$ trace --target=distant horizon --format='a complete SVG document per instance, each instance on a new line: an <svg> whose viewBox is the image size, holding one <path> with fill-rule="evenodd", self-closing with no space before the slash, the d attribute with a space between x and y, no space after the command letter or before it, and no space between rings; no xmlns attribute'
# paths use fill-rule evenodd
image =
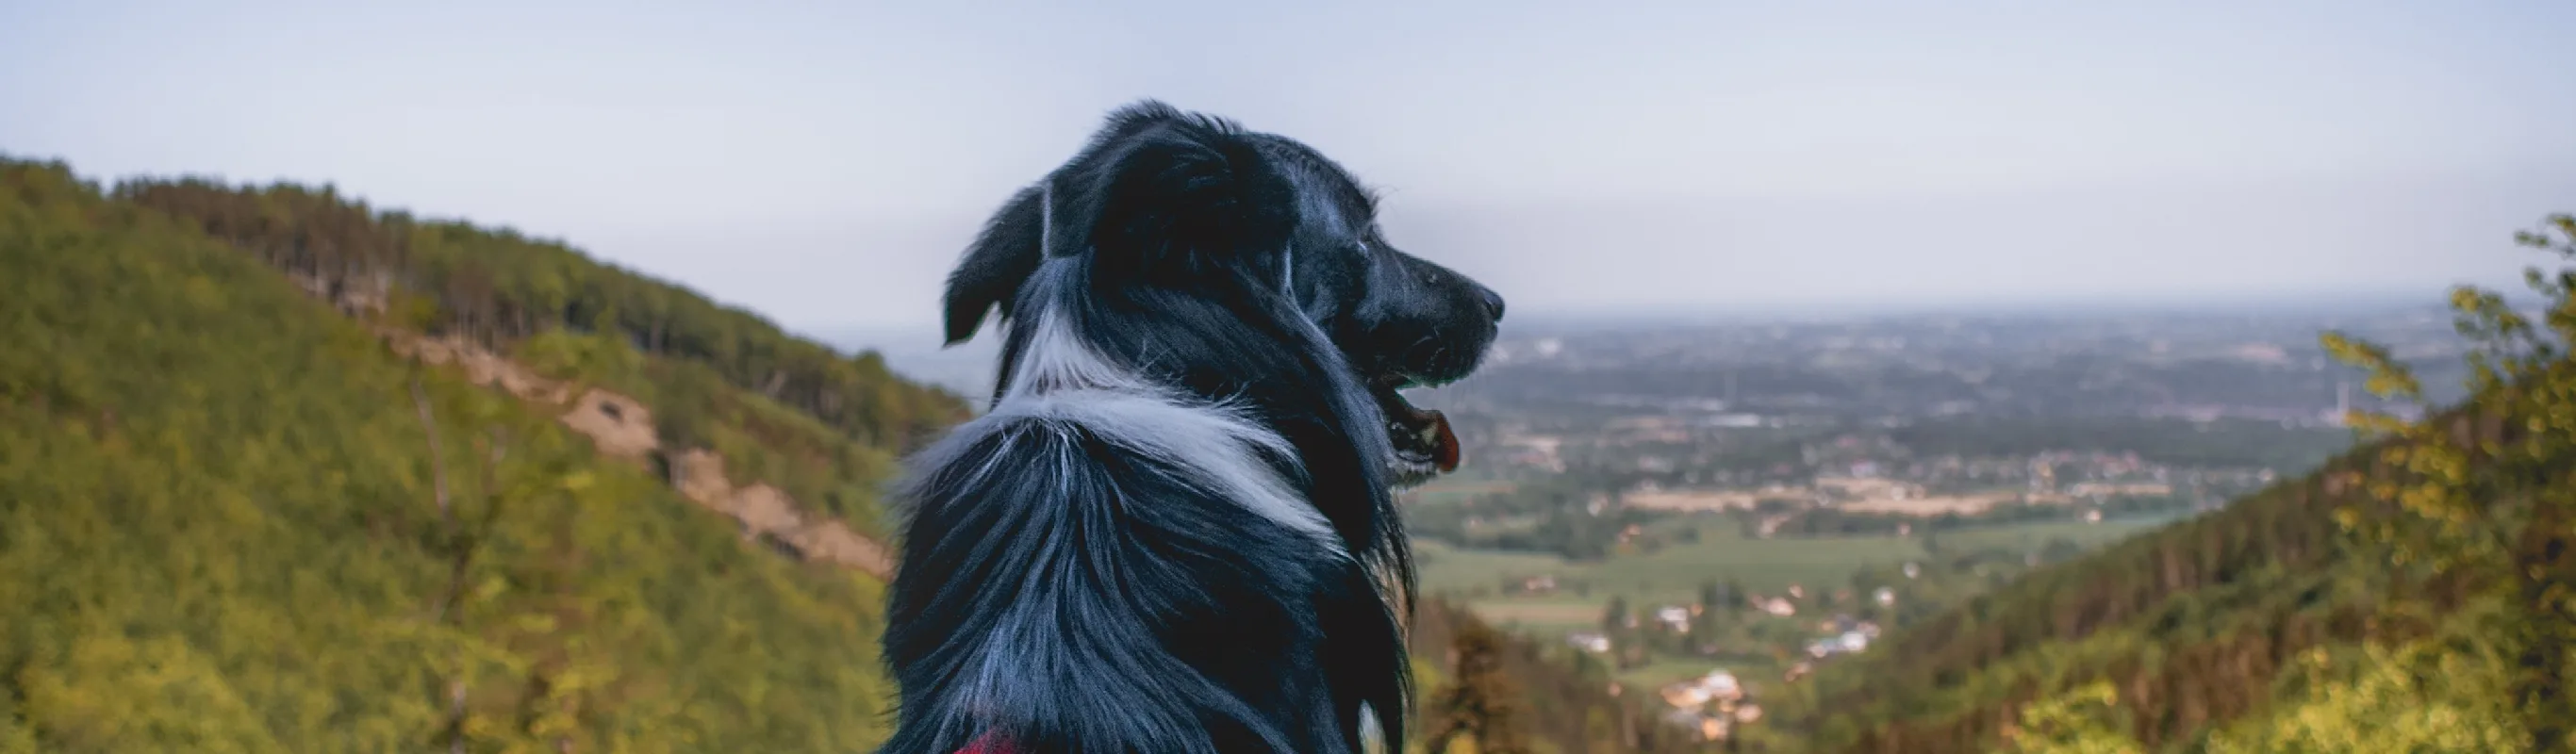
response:
<svg viewBox="0 0 2576 754"><path fill-rule="evenodd" d="M1869 323L1912 317L1994 319L2154 317L2279 316L2448 311L2446 285L2415 292L2379 291L2285 293L2277 296L2225 295L2171 298L2144 298L2110 301L2045 298L1998 302L1928 302L1875 305L1836 305L1573 312L1553 311L1516 312L1503 324L1506 336L1515 330L1612 329L1743 325ZM975 352L996 339L995 323L989 319L970 342L952 347L941 344L943 331L935 319L897 325L849 325L808 328L781 325L801 336L848 350L885 350L899 338L913 341L899 344L904 353L919 355L940 351ZM2519 289L2505 291L2509 300L2522 301Z"/></svg>
<svg viewBox="0 0 2576 754"><path fill-rule="evenodd" d="M2488 280L2460 279L2409 287L2365 286L2338 290L2314 287L2273 290L2229 290L2206 293L2148 293L2114 297L2035 291L2015 296L1891 299L1867 297L1731 304L1573 307L1515 304L1512 321L1544 328L1638 327L1864 321L1914 316L1970 317L2103 316L2321 312L2337 310L2444 309L2447 292L2457 285L2476 285L2505 292L2509 300L2521 300L2528 291L2518 284L2519 275L2500 272ZM314 189L326 185L379 211L404 211L423 219L461 222L564 245L598 261L684 288L723 306L746 310L794 335L855 353L885 345L855 346L856 341L916 340L902 347L913 352L940 349L941 324L935 310L907 321L801 321L779 317L759 301L717 295L696 281L638 267L573 239L481 218L420 210L379 200L339 183L301 182ZM81 164L60 156L17 153L0 146L0 158L67 163L81 179L106 185L137 178L201 178L234 184L271 182L180 171L109 176L83 171Z"/></svg>
<svg viewBox="0 0 2576 754"><path fill-rule="evenodd" d="M1510 287L1501 291L1514 301L1514 318L1557 326L1698 324L1737 322L1838 321L1910 316L2008 316L2190 313L2181 310L2215 307L2230 311L2311 310L2355 306L2382 308L2408 306L2410 298L2439 309L2449 289L2463 284L2502 290L2510 299L2523 296L2518 267L2496 270L2482 279L2459 278L2421 286L2371 285L2342 288L2306 286L2268 290L2239 288L2206 292L2149 291L2123 296L2032 291L2012 295L1819 298L1728 303L1573 306L1525 303ZM534 230L503 220L421 209L371 196L360 188L329 180L253 179L199 171L154 171L102 176L66 156L22 154L0 144L0 157L67 163L80 178L107 186L136 178L198 178L238 185L294 183L316 188L327 186L380 212L401 211L422 219L459 222L565 245L598 261L689 289L720 305L748 310L794 334L832 344L860 333L874 337L917 332L934 339L940 327L935 307L912 318L889 318L875 322L781 317L759 297L721 296L701 281L637 265L574 237ZM2513 228L2503 228L2484 247L2510 247L2503 239ZM926 294L935 299L938 281L931 281ZM977 226L961 223L961 233L971 234ZM1732 201L1761 202L1760 197L1737 197ZM2532 253L2525 262L2540 262L2542 257Z"/></svg>

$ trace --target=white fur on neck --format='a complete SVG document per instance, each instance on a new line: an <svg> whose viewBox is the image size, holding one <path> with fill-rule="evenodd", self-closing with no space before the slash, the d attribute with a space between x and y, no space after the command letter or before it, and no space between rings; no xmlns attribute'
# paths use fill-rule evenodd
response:
<svg viewBox="0 0 2576 754"><path fill-rule="evenodd" d="M1067 322L1064 314L1051 308L1037 315L1031 335L1013 367L1001 403L1007 404L1015 399L1071 389L1096 389L1135 392L1165 392L1129 370L1114 364L1091 347ZM1048 266L1061 264L1052 260Z"/></svg>
<svg viewBox="0 0 2576 754"><path fill-rule="evenodd" d="M1084 427L1107 441L1144 454L1181 470L1190 482L1283 526L1312 536L1337 553L1342 547L1330 524L1265 458L1265 454L1296 462L1297 453L1284 437L1255 421L1238 407L1186 397L1109 360L1090 345L1055 306L1038 313L1001 399L983 421L1000 423L1018 419L1040 419ZM1034 283L1055 283L1070 273L1070 260L1047 261Z"/></svg>

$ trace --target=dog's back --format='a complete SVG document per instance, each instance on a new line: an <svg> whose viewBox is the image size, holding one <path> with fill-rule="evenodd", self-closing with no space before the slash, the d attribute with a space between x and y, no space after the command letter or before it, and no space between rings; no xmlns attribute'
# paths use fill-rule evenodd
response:
<svg viewBox="0 0 2576 754"><path fill-rule="evenodd" d="M1071 391L988 414L932 451L907 535L917 557L905 563L889 618L888 651L918 658L903 668L903 721L888 751L947 752L994 733L1014 752L1346 752L1348 742L1308 740L1312 731L1337 729L1317 657L1323 631L1305 600L1332 574L1316 565L1322 524L1241 515L1243 498L1285 494L1245 472L1267 474L1266 449L1223 414L1137 396Z"/></svg>

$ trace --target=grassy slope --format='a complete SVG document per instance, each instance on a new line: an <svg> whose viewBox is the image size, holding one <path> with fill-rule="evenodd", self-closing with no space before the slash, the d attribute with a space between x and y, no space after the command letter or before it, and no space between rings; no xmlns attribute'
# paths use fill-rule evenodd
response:
<svg viewBox="0 0 2576 754"><path fill-rule="evenodd" d="M377 343L256 261L161 218L107 201L56 166L0 164L0 497L0 709L0 751L285 751L416 750L435 747L448 725L445 684L461 680L468 691L463 729L479 751L574 742L579 750L858 751L881 736L887 689L873 655L879 585L856 574L799 565L740 542L726 522L677 498L644 470L600 462L585 442L510 399L436 372L416 376L435 408L457 524L444 523L433 505L431 461L411 396L415 374Z"/></svg>

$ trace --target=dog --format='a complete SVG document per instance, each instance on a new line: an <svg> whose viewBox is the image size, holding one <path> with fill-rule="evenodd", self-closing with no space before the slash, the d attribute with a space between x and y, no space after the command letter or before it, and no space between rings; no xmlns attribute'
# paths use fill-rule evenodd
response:
<svg viewBox="0 0 2576 754"><path fill-rule="evenodd" d="M1371 743L1401 743L1411 686L1404 628L1416 581L1392 492L1456 468L1460 448L1443 415L1411 406L1398 391L1453 382L1472 373L1495 338L1505 301L1475 280L1392 247L1376 224L1377 199L1343 168L1303 143L1149 100L1119 109L1074 158L1010 199L984 227L946 282L944 335L951 346L971 339L991 312L1006 331L988 411L913 455L899 496L903 553L890 592L883 655L899 687L896 729L881 751L902 754L1358 753Z"/></svg>

